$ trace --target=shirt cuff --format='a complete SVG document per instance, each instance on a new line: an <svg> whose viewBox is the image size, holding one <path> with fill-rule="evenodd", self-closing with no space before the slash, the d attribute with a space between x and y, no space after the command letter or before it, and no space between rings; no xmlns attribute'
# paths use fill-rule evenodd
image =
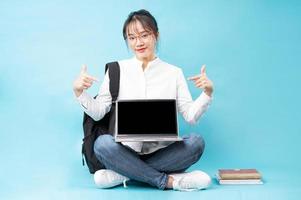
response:
<svg viewBox="0 0 301 200"><path fill-rule="evenodd" d="M208 96L205 92L202 92L201 94L196 100L199 105L207 105L211 104L212 101L212 97Z"/></svg>
<svg viewBox="0 0 301 200"><path fill-rule="evenodd" d="M87 109L88 104L89 100L89 96L90 97L86 91L84 90L81 94L81 95L77 97L77 100L84 109Z"/></svg>

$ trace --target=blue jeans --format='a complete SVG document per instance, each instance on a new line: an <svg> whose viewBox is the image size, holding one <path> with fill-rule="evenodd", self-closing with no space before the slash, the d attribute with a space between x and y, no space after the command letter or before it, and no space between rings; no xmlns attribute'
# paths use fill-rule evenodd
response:
<svg viewBox="0 0 301 200"><path fill-rule="evenodd" d="M111 135L100 135L94 143L94 151L96 156L105 167L125 176L130 179L142 182L147 183L160 189L165 189L166 187L169 173L183 172L184 171L199 160L204 150L205 144L203 138L199 135L195 134L191 134L188 136L184 136L182 141L175 142L164 148L156 151L154 153L143 155L142 156L138 154L133 150L125 146L120 143L116 143Z"/></svg>

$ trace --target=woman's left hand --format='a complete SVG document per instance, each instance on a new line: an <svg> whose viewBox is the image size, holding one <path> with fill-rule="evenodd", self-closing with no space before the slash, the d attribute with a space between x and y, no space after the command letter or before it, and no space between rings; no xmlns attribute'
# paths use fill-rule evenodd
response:
<svg viewBox="0 0 301 200"><path fill-rule="evenodd" d="M203 90L207 95L211 97L211 96L213 92L213 82L207 77L206 72L206 67L204 64L201 69L201 73L198 75L192 76L194 77L189 77L188 80L193 80L196 87L203 89Z"/></svg>

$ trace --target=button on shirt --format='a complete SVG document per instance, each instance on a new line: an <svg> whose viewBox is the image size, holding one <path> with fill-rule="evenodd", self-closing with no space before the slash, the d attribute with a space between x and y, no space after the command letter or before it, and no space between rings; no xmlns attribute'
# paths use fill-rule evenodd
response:
<svg viewBox="0 0 301 200"><path fill-rule="evenodd" d="M182 70L157 58L147 64L145 70L143 70L141 61L134 57L135 58L118 61L120 68L120 84L118 100L137 99L176 99L178 111L188 123L195 124L208 107L211 102L211 98L203 92L200 95L195 101L193 101L183 74ZM77 98L84 111L96 121L102 119L106 113L110 111L112 100L109 89L109 78L108 73L106 73L102 84L100 87L98 95L96 99L94 99L85 91ZM131 148L140 154L146 154L151 153L161 148L168 146L172 142L123 142L122 144Z"/></svg>

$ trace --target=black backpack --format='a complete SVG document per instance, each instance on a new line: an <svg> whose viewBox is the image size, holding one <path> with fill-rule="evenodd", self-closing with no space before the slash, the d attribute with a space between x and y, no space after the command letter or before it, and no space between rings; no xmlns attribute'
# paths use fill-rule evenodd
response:
<svg viewBox="0 0 301 200"><path fill-rule="evenodd" d="M85 165L84 158L91 174L94 174L97 170L106 168L103 164L99 162L94 153L94 143L99 135L108 134L113 135L114 131L115 121L115 102L118 96L119 90L120 75L120 71L118 62L112 62L105 65L105 73L109 69L110 88L110 92L112 97L112 105L110 110L102 119L98 121L94 121L91 117L84 113L83 122L83 126L84 136L82 146L82 159L83 165Z"/></svg>

